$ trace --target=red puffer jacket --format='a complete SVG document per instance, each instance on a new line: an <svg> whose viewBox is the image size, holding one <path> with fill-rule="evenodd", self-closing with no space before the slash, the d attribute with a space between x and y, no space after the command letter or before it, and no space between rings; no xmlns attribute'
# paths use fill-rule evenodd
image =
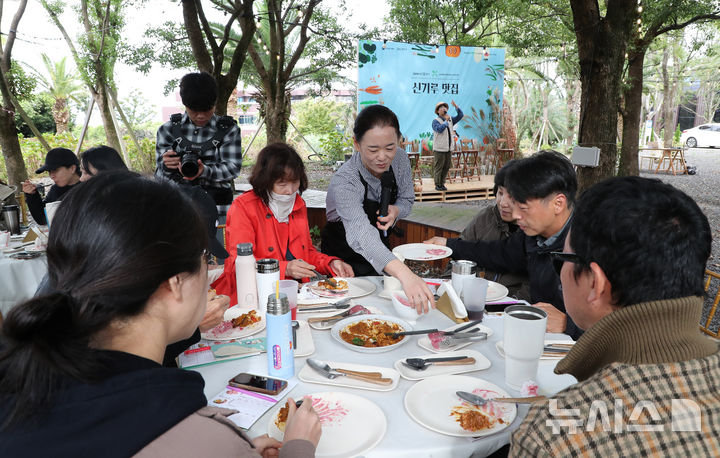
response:
<svg viewBox="0 0 720 458"><path fill-rule="evenodd" d="M232 305L237 303L237 291L235 277L235 260L237 256L237 244L252 242L255 259L272 258L279 260L280 268L280 278L284 279L288 260L286 260L288 247L295 259L301 259L315 266L316 270L323 274L336 275L329 267L330 262L338 258L319 253L313 246L310 237L306 204L300 196L296 196L295 205L287 223L279 223L270 210L254 192L248 191L235 199L228 212L226 224L226 248L230 256L225 261L223 274L213 285L217 293L230 296Z"/></svg>

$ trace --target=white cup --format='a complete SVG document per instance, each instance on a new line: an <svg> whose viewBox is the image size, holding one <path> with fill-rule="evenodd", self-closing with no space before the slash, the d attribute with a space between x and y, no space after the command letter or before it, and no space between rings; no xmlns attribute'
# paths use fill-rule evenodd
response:
<svg viewBox="0 0 720 458"><path fill-rule="evenodd" d="M390 296L392 292L401 291L402 289L402 285L400 281L396 278L388 275L383 275L383 281L384 291Z"/></svg>
<svg viewBox="0 0 720 458"><path fill-rule="evenodd" d="M503 344L505 355L505 380L507 385L514 390L520 390L524 382L536 379L539 361L543 351L547 319L547 313L539 308L525 305L514 305L506 308L504 314L504 333Z"/></svg>
<svg viewBox="0 0 720 458"><path fill-rule="evenodd" d="M0 248L7 248L9 245L11 235L9 231L0 231Z"/></svg>
<svg viewBox="0 0 720 458"><path fill-rule="evenodd" d="M56 201L54 202L46 203L45 206L46 217L47 221L47 225L50 226L58 207L63 202L61 201Z"/></svg>
<svg viewBox="0 0 720 458"><path fill-rule="evenodd" d="M473 320L482 319L484 311L488 286L488 282L485 278L473 277L471 278L465 278L463 282L463 302L467 311L469 320Z"/></svg>

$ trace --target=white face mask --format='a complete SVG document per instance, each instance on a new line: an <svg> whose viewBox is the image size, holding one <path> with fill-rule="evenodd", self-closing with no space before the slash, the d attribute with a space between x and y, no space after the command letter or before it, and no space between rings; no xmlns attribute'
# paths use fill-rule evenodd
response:
<svg viewBox="0 0 720 458"><path fill-rule="evenodd" d="M275 217L279 222L283 223L288 221L288 217L294 207L296 197L299 193L297 191L289 195L274 193L276 192L270 191L269 207Z"/></svg>

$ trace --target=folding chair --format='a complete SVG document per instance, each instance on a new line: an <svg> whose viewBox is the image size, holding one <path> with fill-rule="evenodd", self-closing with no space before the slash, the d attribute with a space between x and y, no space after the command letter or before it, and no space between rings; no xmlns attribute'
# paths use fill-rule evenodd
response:
<svg viewBox="0 0 720 458"><path fill-rule="evenodd" d="M706 269L705 273L707 277L705 281L705 291L709 292L712 283L716 291L713 302L712 307L709 312L706 320L704 324L700 324L700 329L707 334L718 339L720 336L720 330L716 328L714 332L710 328L711 323L715 317L720 299L720 274ZM707 297L710 297L709 293Z"/></svg>

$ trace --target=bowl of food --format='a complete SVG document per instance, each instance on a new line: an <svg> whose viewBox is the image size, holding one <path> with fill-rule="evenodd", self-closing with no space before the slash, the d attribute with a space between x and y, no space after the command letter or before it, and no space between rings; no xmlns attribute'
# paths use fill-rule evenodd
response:
<svg viewBox="0 0 720 458"><path fill-rule="evenodd" d="M407 297L403 291L393 291L391 294L391 299L396 315L412 324L414 324L421 317L425 315L419 315L413 304ZM428 304L428 309L430 309L430 304Z"/></svg>
<svg viewBox="0 0 720 458"><path fill-rule="evenodd" d="M406 321L395 316L383 315L360 315L341 320L332 327L331 332L332 337L342 345L352 350L365 353L379 353L391 351L410 339L406 336L393 336L388 334L412 330L412 326Z"/></svg>

